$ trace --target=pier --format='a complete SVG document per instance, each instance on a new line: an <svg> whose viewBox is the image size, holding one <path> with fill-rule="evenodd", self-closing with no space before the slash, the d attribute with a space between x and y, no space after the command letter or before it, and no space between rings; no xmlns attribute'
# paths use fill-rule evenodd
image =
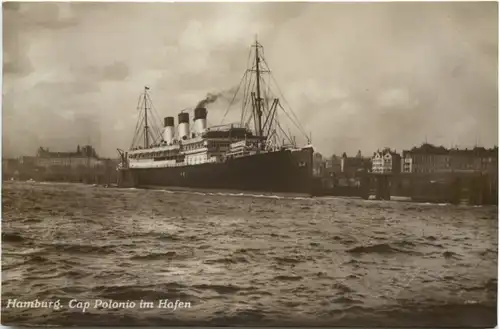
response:
<svg viewBox="0 0 500 329"><path fill-rule="evenodd" d="M360 187L362 197L367 199L373 194L377 200L390 200L391 196L406 197L410 197L413 201L476 205L493 204L498 204L498 177L480 173L455 173L433 174L387 174L367 173Z"/></svg>

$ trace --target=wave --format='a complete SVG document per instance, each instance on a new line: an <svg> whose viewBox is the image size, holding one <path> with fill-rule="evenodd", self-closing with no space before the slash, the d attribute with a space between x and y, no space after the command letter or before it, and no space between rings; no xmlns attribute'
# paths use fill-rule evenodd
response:
<svg viewBox="0 0 500 329"><path fill-rule="evenodd" d="M23 242L25 239L20 234L16 233L12 233L2 232L2 242L9 242L14 243Z"/></svg>
<svg viewBox="0 0 500 329"><path fill-rule="evenodd" d="M288 194L293 194L284 192L283 195L277 194L257 194L250 192L217 192L209 190L204 192L193 190L196 188L163 189L165 188L153 186L146 188L124 188L127 190L140 190L159 191L171 194L183 194L205 196L221 196L242 197L265 198L269 199L288 200L312 200L315 198L309 197L295 196L285 195Z"/></svg>
<svg viewBox="0 0 500 329"><path fill-rule="evenodd" d="M175 259L183 258L185 257L181 257L174 251L169 251L165 253L153 253L142 255L136 255L131 257L132 260L163 260L170 259L168 260Z"/></svg>
<svg viewBox="0 0 500 329"><path fill-rule="evenodd" d="M347 252L355 254L374 253L382 254L393 253L407 253L410 251L394 246L394 244L386 243L379 243L381 244L376 244L365 246L359 246L348 249Z"/></svg>
<svg viewBox="0 0 500 329"><path fill-rule="evenodd" d="M75 254L109 254L114 252L114 248L110 246L96 246L83 244L73 244L57 243L47 245L57 252L63 252Z"/></svg>
<svg viewBox="0 0 500 329"><path fill-rule="evenodd" d="M210 264L208 265L217 264L233 264L244 263L248 263L250 262L247 256L242 255L244 256L235 256L227 257L212 259L208 259L203 261L204 264Z"/></svg>
<svg viewBox="0 0 500 329"><path fill-rule="evenodd" d="M282 275L281 275L274 277L274 280L283 281L299 281L303 279L303 277L301 276Z"/></svg>
<svg viewBox="0 0 500 329"><path fill-rule="evenodd" d="M297 264L305 261L306 260L302 257L275 257L274 260L278 262L276 263L283 264Z"/></svg>
<svg viewBox="0 0 500 329"><path fill-rule="evenodd" d="M460 258L460 255L454 252L450 251L446 251L442 253L443 257L448 258L452 258L456 259Z"/></svg>
<svg viewBox="0 0 500 329"><path fill-rule="evenodd" d="M257 289L253 287L242 287L230 284L226 285L204 284L200 284L198 285L193 285L192 288L200 290L211 290L216 292L222 295L229 294L233 294L240 291L252 291Z"/></svg>
<svg viewBox="0 0 500 329"><path fill-rule="evenodd" d="M85 314L66 308L58 312L47 310L2 310L4 323L34 324L87 325L196 325L200 326L221 325L271 326L296 325L395 327L440 324L438 315L428 322L423 314L406 321L406 310L414 311L442 302L465 303L469 300L478 302L467 307L481 306L484 310L450 307L461 312L453 317L450 311L448 324L458 327L492 318L494 312L484 309L496 301L497 237L497 212L489 208L468 208L458 214L455 208L344 200L275 196L256 193L218 193L166 191L113 189L85 188L76 184L69 187L6 186L2 198L11 205L4 209L3 264L6 276L2 292L10 298L38 299L77 299L154 300L169 299L193 302L193 309L179 312L158 309L144 310L90 310ZM57 235L43 240L39 238L46 229L46 219L58 226ZM390 295L410 280L408 270L416 267L413 283L398 296ZM60 209L61 204L66 213L49 214L50 210ZM43 223L34 223L26 218L41 219Z"/></svg>

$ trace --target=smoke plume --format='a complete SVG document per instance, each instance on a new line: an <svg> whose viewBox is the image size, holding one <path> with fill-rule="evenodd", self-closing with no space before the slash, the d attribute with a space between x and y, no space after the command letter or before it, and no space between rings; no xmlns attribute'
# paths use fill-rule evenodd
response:
<svg viewBox="0 0 500 329"><path fill-rule="evenodd" d="M207 106L207 105L215 102L222 94L220 93L216 94L212 93L208 93L205 99L202 100L197 103L196 108L203 108Z"/></svg>
<svg viewBox="0 0 500 329"><path fill-rule="evenodd" d="M237 87L233 87L233 88L219 92L215 93L208 93L204 99L199 101L196 106L196 108L205 108L210 104L214 103L218 101L230 102L234 99L236 101L238 101L240 97L239 98L239 93L237 93L238 89Z"/></svg>

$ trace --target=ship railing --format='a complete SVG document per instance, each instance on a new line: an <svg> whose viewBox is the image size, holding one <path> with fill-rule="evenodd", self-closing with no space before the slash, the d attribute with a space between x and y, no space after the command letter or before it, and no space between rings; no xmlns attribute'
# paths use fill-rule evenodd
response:
<svg viewBox="0 0 500 329"><path fill-rule="evenodd" d="M240 124L242 123L231 123L229 124L215 125L208 128L207 127L207 131L214 131L223 130L229 128L242 128L244 127Z"/></svg>
<svg viewBox="0 0 500 329"><path fill-rule="evenodd" d="M161 145L148 148L144 148L140 147L131 149L129 151L130 154L141 154L150 152L163 151L174 151L179 149L181 144L177 143L173 143L175 144L165 145Z"/></svg>
<svg viewBox="0 0 500 329"><path fill-rule="evenodd" d="M242 147L240 146L245 146L247 145L247 141L246 140L242 140L240 141L231 143L230 146L231 148Z"/></svg>

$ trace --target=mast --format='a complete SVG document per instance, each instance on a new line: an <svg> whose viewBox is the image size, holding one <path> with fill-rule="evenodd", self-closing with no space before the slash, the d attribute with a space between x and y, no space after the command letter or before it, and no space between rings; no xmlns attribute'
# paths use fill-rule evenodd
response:
<svg viewBox="0 0 500 329"><path fill-rule="evenodd" d="M256 89L257 87L256 94L257 97L256 101L256 105L257 129L258 129L257 133L259 137L262 137L262 125L261 120L262 116L261 103L260 77L260 68L259 64L260 62L259 53L258 48L259 50L259 44L257 38L256 39L255 43L256 71Z"/></svg>
<svg viewBox="0 0 500 329"><path fill-rule="evenodd" d="M144 148L149 148L149 136L148 132L149 128L148 125L147 106L147 90L149 90L149 87L145 86L144 99L144 109L145 117L144 136Z"/></svg>
<svg viewBox="0 0 500 329"><path fill-rule="evenodd" d="M277 114L278 110L282 110L288 119L304 136L306 140L310 143L310 139L301 125L299 120L291 109L287 110L282 106L277 95L271 91L271 83L277 84L263 55L263 47L256 37L255 42L251 44L249 57L252 57L248 67L226 111L222 120L223 121L235 100L240 89L243 89L243 95L241 119L241 126L255 131L255 135L267 143L272 135L275 140L279 140L278 134L285 135L292 145L297 143L289 137L282 127L282 124L278 122L278 118ZM269 73L270 81L261 80L262 73ZM277 85L276 87L281 97L287 104L281 91ZM270 105L271 94L275 100ZM249 127L251 122L253 122L253 127ZM266 116L263 121L262 115ZM251 48L255 48L255 54L253 54L254 50ZM253 79L255 73L256 80ZM262 86L266 89L261 90ZM255 59L251 56L255 56Z"/></svg>
<svg viewBox="0 0 500 329"><path fill-rule="evenodd" d="M134 136L131 144L130 149L147 148L151 148L161 137L162 133L159 127L158 113L155 110L149 92L150 88L147 86L144 87L144 92L141 92L137 101L136 109L138 113L138 119L136 124Z"/></svg>

